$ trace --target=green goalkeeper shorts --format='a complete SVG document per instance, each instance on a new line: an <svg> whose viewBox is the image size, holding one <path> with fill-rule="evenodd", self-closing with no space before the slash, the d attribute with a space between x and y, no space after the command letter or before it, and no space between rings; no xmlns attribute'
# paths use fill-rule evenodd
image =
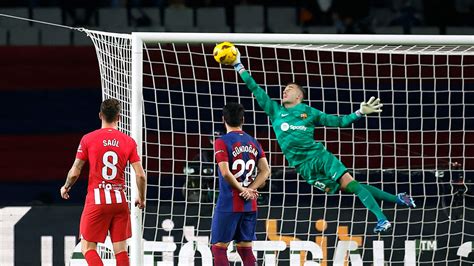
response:
<svg viewBox="0 0 474 266"><path fill-rule="evenodd" d="M324 149L319 155L315 156L299 165L296 167L296 171L310 184L314 186L324 192L331 194L336 192L339 190L340 186L338 179L344 175L348 170L341 161L330 152Z"/></svg>

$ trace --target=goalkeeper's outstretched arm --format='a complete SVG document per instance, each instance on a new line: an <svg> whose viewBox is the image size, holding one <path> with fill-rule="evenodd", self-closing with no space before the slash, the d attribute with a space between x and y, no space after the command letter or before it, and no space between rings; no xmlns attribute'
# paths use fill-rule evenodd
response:
<svg viewBox="0 0 474 266"><path fill-rule="evenodd" d="M315 126L322 125L322 126L331 127L347 127L349 126L356 121L359 120L362 115L357 111L348 115L339 116L327 114L317 109L313 108L312 113L314 118L314 122Z"/></svg>
<svg viewBox="0 0 474 266"><path fill-rule="evenodd" d="M329 127L346 127L350 125L357 120L363 116L373 113L378 113L382 112L381 107L384 105L380 103L380 98L371 97L368 102L362 102L359 109L355 112L351 114L342 116L330 115L316 109L312 109L314 118L315 117L314 121L315 125L321 125Z"/></svg>
<svg viewBox="0 0 474 266"><path fill-rule="evenodd" d="M276 111L282 107L278 103L270 99L270 98L266 93L255 81L248 72L243 65L240 60L240 52L238 52L236 60L232 64L234 68L239 74L241 78L249 89L254 95L257 101L260 106L271 118L275 115Z"/></svg>

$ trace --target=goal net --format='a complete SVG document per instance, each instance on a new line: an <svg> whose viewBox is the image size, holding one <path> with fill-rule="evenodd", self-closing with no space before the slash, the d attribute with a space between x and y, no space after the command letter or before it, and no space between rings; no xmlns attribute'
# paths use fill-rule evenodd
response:
<svg viewBox="0 0 474 266"><path fill-rule="evenodd" d="M115 97L123 103L125 112L120 123L120 128L140 141L142 158L148 177L147 206L143 214L134 211L139 237L146 241L139 252L144 254L143 264L154 262L161 265L193 265L193 261L209 264L211 259L209 244L212 214L219 191L211 142L223 131L222 108L227 102L241 102L246 109L244 130L259 139L268 157L272 173L258 200L257 242L253 245L259 264L272 265L328 265L461 265L474 262L471 252L474 232L474 218L472 194L472 174L474 162L474 51L471 43L444 44L442 38L430 39L434 44L428 45L425 38L417 46L417 36L411 36L413 45L403 45L404 39L397 43L388 35L383 45L383 36L327 36L327 45L314 35L294 35L295 44L288 43L288 37L277 40L276 36L218 35L205 39L209 34L143 34L132 43L132 35L87 31L94 43L99 61L104 98ZM277 143L268 119L232 67L217 64L212 57L212 49L218 41L234 40L242 55L242 61L256 81L275 100L279 102L285 83L296 82L308 89L307 104L329 114L344 115L359 109L359 103L375 95L384 102L383 113L363 118L348 128L316 128L315 139L320 141L346 165L355 179L394 194L404 192L414 196L418 208L409 209L387 202L380 204L394 227L390 233L379 235L372 233L377 219L352 195L340 193L327 195L310 186L289 167ZM239 265L239 259L231 245L228 257ZM196 41L201 35L203 42Z"/></svg>

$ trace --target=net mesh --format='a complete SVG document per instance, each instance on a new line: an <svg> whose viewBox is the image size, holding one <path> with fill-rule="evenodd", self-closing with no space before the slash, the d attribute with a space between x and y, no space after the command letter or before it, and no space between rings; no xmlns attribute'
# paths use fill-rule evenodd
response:
<svg viewBox="0 0 474 266"><path fill-rule="evenodd" d="M212 149L212 143L218 131L224 131L221 109L228 102L241 102L246 109L244 130L259 139L268 157L272 174L260 197L257 230L257 240L285 240L289 246L289 240L314 241L322 247L324 258L321 265L333 265L337 248L345 240L355 241L359 247L346 258L354 264L358 257L365 263L373 262L373 242L379 240L384 242L384 260L391 265L402 265L405 259L405 240L416 241L416 261L421 265L460 265L474 262L473 256L461 257L456 254L461 244L473 240L472 183L474 130L474 54L471 46L415 46L307 45L285 45L237 44L244 64L261 87L275 100L279 101L284 84L295 81L308 89L308 105L330 114L345 115L357 110L359 103L373 96L380 97L384 105L382 113L359 120L350 128L316 128L315 139L324 143L327 149L339 157L359 182L371 184L393 194L404 192L413 195L418 207L412 210L384 201L381 206L394 227L391 233L379 236L372 232L376 220L354 196L340 193L327 195L310 186L290 168L277 144L268 119L232 67L217 65L212 56L213 44L154 44L143 46L143 161L148 177L147 206L144 215L144 238L148 241L174 241L178 247L174 253L153 253L157 261L178 261L180 246L191 241L208 241L213 209L219 191ZM99 58L104 98L117 97L125 106L120 129L129 134L130 128L131 49L129 36L91 33ZM286 249L277 255L277 265L290 265L290 250ZM258 261L263 263L263 255L258 253ZM197 261L202 256L196 252Z"/></svg>

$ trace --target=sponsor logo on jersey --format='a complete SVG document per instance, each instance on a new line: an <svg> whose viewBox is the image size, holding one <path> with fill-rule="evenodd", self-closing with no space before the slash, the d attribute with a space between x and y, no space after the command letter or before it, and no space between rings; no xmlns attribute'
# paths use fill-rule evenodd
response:
<svg viewBox="0 0 474 266"><path fill-rule="evenodd" d="M287 112L286 114L284 113L280 115L282 116L280 117L284 117L288 116Z"/></svg>
<svg viewBox="0 0 474 266"><path fill-rule="evenodd" d="M294 130L299 130L306 131L307 129L307 127L302 125L300 126L289 125L288 123L282 123L280 127L282 131L288 131L289 129Z"/></svg>
<svg viewBox="0 0 474 266"><path fill-rule="evenodd" d="M123 184L117 184L107 183L104 181L102 181L98 186L98 188L102 189L111 190L122 190L124 189L122 185Z"/></svg>

